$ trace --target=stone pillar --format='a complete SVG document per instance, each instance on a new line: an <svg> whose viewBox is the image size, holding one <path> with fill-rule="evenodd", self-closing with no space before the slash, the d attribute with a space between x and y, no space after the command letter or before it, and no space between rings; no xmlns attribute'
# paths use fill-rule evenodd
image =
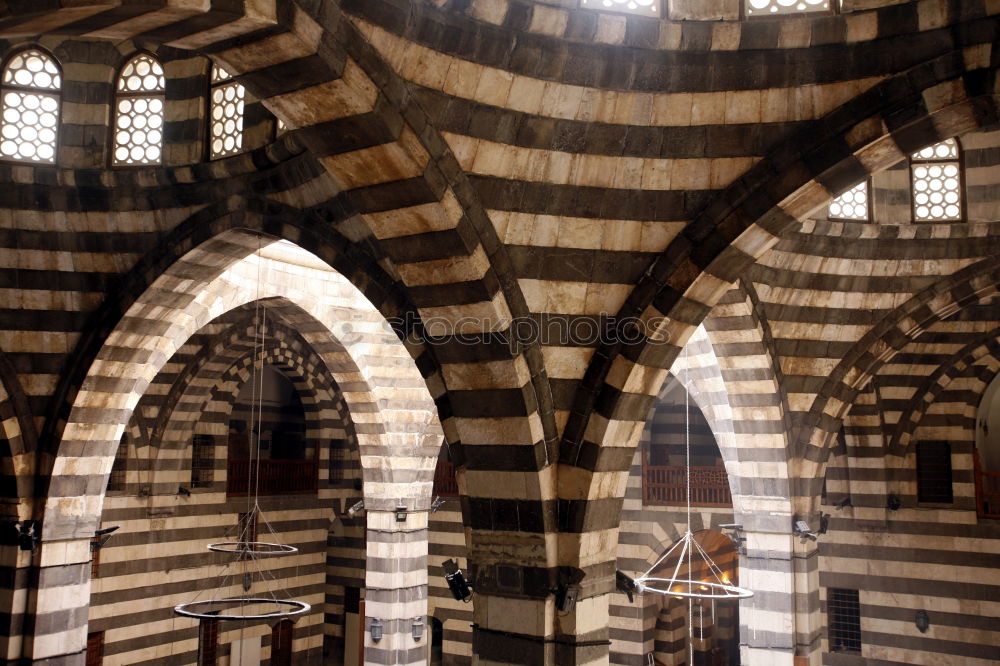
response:
<svg viewBox="0 0 1000 666"><path fill-rule="evenodd" d="M795 537L793 541L793 565L795 586L794 595L795 619L795 646L796 666L820 666L822 662L822 635L823 631L819 589L819 565L818 542ZM813 524L818 524L818 517Z"/></svg>
<svg viewBox="0 0 1000 666"><path fill-rule="evenodd" d="M367 512L367 549L365 605L365 664L373 666L391 664L403 666L426 664L428 643L430 636L427 614L427 563L428 513L424 511L406 512L404 521L398 521L396 511L369 508ZM374 619L380 620L382 627L382 637L377 643L373 641L370 628ZM415 618L423 622L423 635L418 642L412 635L412 628Z"/></svg>
<svg viewBox="0 0 1000 666"><path fill-rule="evenodd" d="M741 663L750 666L793 666L795 651L795 567L790 518L780 517L782 526L787 521L788 529L778 533L750 529L746 533L746 554L740 556L739 584L754 591L754 597L740 601L740 629Z"/></svg>
<svg viewBox="0 0 1000 666"><path fill-rule="evenodd" d="M15 536L11 538L12 542L0 546L0 578L3 582L0 588L0 606L6 613L4 625L0 627L0 663L15 663L21 658L24 629L29 591L28 587L32 562L32 552L19 549ZM9 531L9 536L14 534L14 522L8 522L0 526Z"/></svg>
<svg viewBox="0 0 1000 666"><path fill-rule="evenodd" d="M555 664L571 666L598 665L609 665L610 646L609 635L609 624L611 592L597 594L577 601L572 610L565 613L557 612L556 619L558 632L556 638Z"/></svg>
<svg viewBox="0 0 1000 666"><path fill-rule="evenodd" d="M22 652L23 662L48 666L81 666L85 663L90 592L91 540L87 538L42 542L34 555L38 563L35 587L29 592L27 611L31 621L25 628Z"/></svg>
<svg viewBox="0 0 1000 666"><path fill-rule="evenodd" d="M577 600L571 609L565 612L557 610L555 594L531 597L498 592L481 585L475 596L473 651L481 666L507 664L576 666L609 664L610 646L609 631L610 591L596 594Z"/></svg>
<svg viewBox="0 0 1000 666"><path fill-rule="evenodd" d="M479 589L475 595L473 646L474 662L480 666L519 664L526 666L539 666L556 663L552 631L556 610L553 596L528 598L503 595L490 590Z"/></svg>

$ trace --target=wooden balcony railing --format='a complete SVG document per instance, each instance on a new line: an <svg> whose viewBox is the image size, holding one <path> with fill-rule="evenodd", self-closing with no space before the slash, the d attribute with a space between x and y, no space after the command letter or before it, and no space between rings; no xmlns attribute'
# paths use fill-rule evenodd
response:
<svg viewBox="0 0 1000 666"><path fill-rule="evenodd" d="M649 505L686 506L686 468L677 466L647 466L643 469L643 503ZM703 507L732 507L732 502L726 470L721 467L691 467L691 505Z"/></svg>
<svg viewBox="0 0 1000 666"><path fill-rule="evenodd" d="M979 459L978 451L974 450L974 464L977 513L980 518L1000 519L1000 472L982 470Z"/></svg>
<svg viewBox="0 0 1000 666"><path fill-rule="evenodd" d="M455 474L455 467L454 463L445 461L439 461L435 473L433 489L433 496L455 497L458 496L458 486Z"/></svg>
<svg viewBox="0 0 1000 666"><path fill-rule="evenodd" d="M245 459L230 459L228 463L227 495L246 495L259 489L259 493L263 495L312 493L317 491L318 468L316 460L259 460L259 486L256 479L257 462Z"/></svg>

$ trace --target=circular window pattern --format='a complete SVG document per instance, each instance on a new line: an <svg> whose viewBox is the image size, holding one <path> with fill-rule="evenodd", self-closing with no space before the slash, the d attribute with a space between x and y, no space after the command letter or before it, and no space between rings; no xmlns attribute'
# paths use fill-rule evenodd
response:
<svg viewBox="0 0 1000 666"><path fill-rule="evenodd" d="M958 145L956 140L952 138L926 147L912 155L910 158L916 161L939 160L954 160L958 159Z"/></svg>
<svg viewBox="0 0 1000 666"><path fill-rule="evenodd" d="M18 53L9 60L3 72L2 80L4 87L0 111L3 124L0 130L0 157L22 161L41 163L54 163L55 159L59 113L59 99L57 94L61 85L61 75L54 61L47 55L36 49L29 49Z"/></svg>
<svg viewBox="0 0 1000 666"><path fill-rule="evenodd" d="M834 199L829 206L828 216L831 218L868 221L868 193L867 182L863 181Z"/></svg>
<svg viewBox="0 0 1000 666"><path fill-rule="evenodd" d="M746 6L748 15L786 14L830 10L829 0L747 0Z"/></svg>
<svg viewBox="0 0 1000 666"><path fill-rule="evenodd" d="M139 54L125 64L117 81L116 119L112 157L114 165L119 166L157 164L161 162L164 118L164 99L165 81L163 67L149 54Z"/></svg>
<svg viewBox="0 0 1000 666"><path fill-rule="evenodd" d="M586 8L594 8L620 11L624 12L650 16L659 16L660 6L659 0L581 0L580 6Z"/></svg>
<svg viewBox="0 0 1000 666"><path fill-rule="evenodd" d="M920 221L940 221L957 220L961 218L959 171L957 164L953 163L916 165L913 168L913 189L915 218Z"/></svg>
<svg viewBox="0 0 1000 666"><path fill-rule="evenodd" d="M58 91L61 86L61 76L58 68L52 58L37 49L31 49L21 52L12 57L5 68L3 75L3 84L38 89Z"/></svg>
<svg viewBox="0 0 1000 666"><path fill-rule="evenodd" d="M242 149L245 89L241 84L228 80L232 77L218 67L213 66L212 81L223 81L222 84L214 86L211 93L210 130L210 156L214 159L239 153Z"/></svg>
<svg viewBox="0 0 1000 666"><path fill-rule="evenodd" d="M952 138L924 148L911 155L912 192L914 217L915 221L955 221L962 219L961 192L961 179L958 161L958 142Z"/></svg>

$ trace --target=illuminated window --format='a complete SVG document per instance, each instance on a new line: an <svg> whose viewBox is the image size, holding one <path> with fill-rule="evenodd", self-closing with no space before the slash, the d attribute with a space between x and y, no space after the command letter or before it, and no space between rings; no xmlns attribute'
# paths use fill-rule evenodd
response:
<svg viewBox="0 0 1000 666"><path fill-rule="evenodd" d="M659 10L660 0L580 0L580 7L594 9L602 9L634 14L650 16L659 16Z"/></svg>
<svg viewBox="0 0 1000 666"><path fill-rule="evenodd" d="M962 219L961 192L961 174L958 143L955 139L949 139L925 148L911 155L911 177L914 221L953 221Z"/></svg>
<svg viewBox="0 0 1000 666"><path fill-rule="evenodd" d="M161 162L164 113L164 99L165 81L162 66L149 54L139 54L126 63L117 79L115 109L115 126L113 156L115 166L157 164Z"/></svg>
<svg viewBox="0 0 1000 666"><path fill-rule="evenodd" d="M53 164L55 160L60 103L61 74L55 60L38 49L29 49L17 53L10 58L3 69L2 80L2 128L0 132L0 157L22 161Z"/></svg>
<svg viewBox="0 0 1000 666"><path fill-rule="evenodd" d="M245 89L242 85L234 81L229 73L213 64L211 75L209 152L212 159L229 156L241 152L243 143L243 125Z"/></svg>
<svg viewBox="0 0 1000 666"><path fill-rule="evenodd" d="M746 11L749 16L789 14L808 12L830 11L830 0L746 0Z"/></svg>
<svg viewBox="0 0 1000 666"><path fill-rule="evenodd" d="M829 205L828 218L838 219L867 221L869 217L868 206L869 198L867 181L863 181L835 198Z"/></svg>

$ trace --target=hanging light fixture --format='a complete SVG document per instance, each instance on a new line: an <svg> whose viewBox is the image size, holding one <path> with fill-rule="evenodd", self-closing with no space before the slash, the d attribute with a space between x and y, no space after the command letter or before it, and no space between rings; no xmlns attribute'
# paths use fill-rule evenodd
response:
<svg viewBox="0 0 1000 666"><path fill-rule="evenodd" d="M713 602L717 600L739 599L753 597L753 591L735 585L728 574L722 571L698 542L691 531L691 456L688 381L685 382L686 515L686 529L680 539L655 562L646 572L634 579L635 589L640 593L653 593L671 596L677 599L700 600L709 600ZM670 561L675 554L677 558L671 577L661 577L650 575L665 561ZM688 349L685 346L685 380L689 380ZM693 573L703 570L707 572L706 579L696 580ZM692 609L689 602L689 621L693 622L690 613ZM689 624L689 634L693 635L693 628ZM687 571L681 572L685 563Z"/></svg>

